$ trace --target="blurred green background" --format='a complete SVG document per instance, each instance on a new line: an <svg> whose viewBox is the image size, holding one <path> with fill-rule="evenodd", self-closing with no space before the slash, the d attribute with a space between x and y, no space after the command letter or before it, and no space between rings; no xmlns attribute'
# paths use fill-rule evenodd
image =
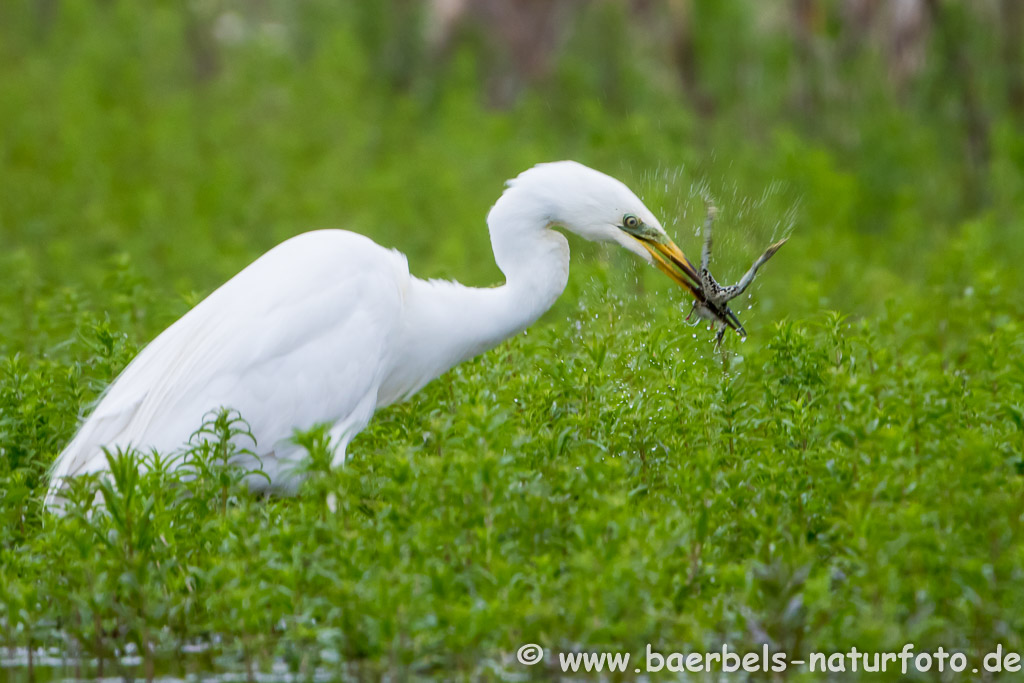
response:
<svg viewBox="0 0 1024 683"><path fill-rule="evenodd" d="M473 680L510 665L501 657L530 639L567 649L743 646L842 647L958 646L978 656L999 641L1023 649L1024 352L1019 291L1024 282L1024 4L1015 0L778 0L513 0L247 1L7 0L0 5L0 632L10 648L50 643L105 662L127 641L178 666L182 644L215 636L247 668L284 660L292 671L314 671L324 652L378 672L458 672ZM678 288L628 254L576 240L569 290L536 328L433 383L411 402L383 412L358 440L345 469L320 473L298 498L262 502L200 486L176 509L163 479L149 478L132 504L154 534L128 533L107 515L55 521L39 506L47 466L73 433L79 415L146 341L261 253L291 235L314 228L347 227L407 253L413 273L486 286L500 281L483 220L507 179L538 162L572 158L619 177L641 195L692 258L699 253L705 195L719 206L715 275L732 282L771 239L791 235L737 310L752 337L743 347L730 336L724 357L710 353L709 332L682 326L688 303Z"/></svg>
<svg viewBox="0 0 1024 683"><path fill-rule="evenodd" d="M414 272L486 284L497 281L483 219L505 179L540 161L571 157L620 177L645 197L690 253L698 251L696 185L708 189L724 210L723 238L741 241L721 254L740 263L782 224L794 222L795 239L773 268L769 291L786 295L784 310L799 314L825 307L869 313L901 288L936 296L937 303L970 285L998 280L1023 251L1019 208L1024 191L1021 11L1016 2L830 2L552 1L236 2L205 0L183 3L23 0L0 6L0 119L4 121L0 156L0 301L7 312L29 305L37 292L61 285L99 298L112 263L123 258L164 296L208 291L275 243L297 232L320 227L349 227L408 253ZM25 319L5 315L0 327L7 350L26 347Z"/></svg>

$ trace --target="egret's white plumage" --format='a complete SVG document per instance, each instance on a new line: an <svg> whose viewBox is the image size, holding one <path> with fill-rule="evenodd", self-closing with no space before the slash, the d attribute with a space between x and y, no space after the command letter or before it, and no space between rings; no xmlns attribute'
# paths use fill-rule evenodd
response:
<svg viewBox="0 0 1024 683"><path fill-rule="evenodd" d="M218 289L147 345L111 385L53 466L47 504L59 504L63 479L107 468L103 448L137 448L168 453L181 448L209 410L223 406L238 410L250 426L272 487L288 489L296 483L289 473L302 454L291 439L295 430L328 422L339 462L350 440L366 425L376 409L407 397L457 363L485 351L534 322L562 293L568 278L569 250L565 236L551 228L560 226L590 240L615 242L658 266L700 298L693 268L640 200L621 182L577 163L565 161L539 165L511 180L487 218L495 259L507 282L496 288L469 288L454 282L421 280L410 275L405 257L358 234L336 229L305 233L276 246ZM685 274L685 279L667 266L666 259Z"/></svg>

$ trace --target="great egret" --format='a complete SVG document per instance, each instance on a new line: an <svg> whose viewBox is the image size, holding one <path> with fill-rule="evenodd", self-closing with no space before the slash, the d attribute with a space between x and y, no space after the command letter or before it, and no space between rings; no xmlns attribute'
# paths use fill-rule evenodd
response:
<svg viewBox="0 0 1024 683"><path fill-rule="evenodd" d="M53 466L46 504L60 506L62 482L68 477L104 471L108 465L103 449L131 448L169 453L181 448L208 410L224 405L238 410L250 425L270 488L287 491L297 486L293 465L303 457L303 449L291 440L295 429L328 423L335 463L343 462L349 441L366 426L375 410L409 396L454 365L487 350L529 326L550 307L566 286L569 266L569 244L556 225L592 241L614 242L652 263L695 297L700 312L736 329L738 322L725 301L705 296L700 275L641 200L620 181L573 161L540 164L512 179L487 216L494 257L507 282L495 288L473 288L449 281L425 281L410 275L405 256L343 229L303 233L273 248L224 284L154 339L113 382Z"/></svg>

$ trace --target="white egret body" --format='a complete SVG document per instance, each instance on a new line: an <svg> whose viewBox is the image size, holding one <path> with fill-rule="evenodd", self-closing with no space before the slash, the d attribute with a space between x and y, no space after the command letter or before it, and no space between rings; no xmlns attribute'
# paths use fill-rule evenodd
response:
<svg viewBox="0 0 1024 683"><path fill-rule="evenodd" d="M700 299L699 280L691 264L636 195L619 181L572 161L540 164L512 180L487 217L494 256L507 282L495 288L473 288L446 281L425 281L410 275L405 257L360 235L338 229L304 233L273 248L218 289L153 340L113 382L53 466L46 504L59 506L64 478L107 469L103 448L133 448L169 453L181 448L209 410L224 406L238 410L250 426L272 488L290 490L297 482L289 473L304 453L292 440L294 430L329 423L336 463L344 460L349 441L366 426L375 410L409 396L459 362L479 354L529 326L551 306L566 286L569 266L568 242L554 227L558 225L589 240L615 242L658 266Z"/></svg>

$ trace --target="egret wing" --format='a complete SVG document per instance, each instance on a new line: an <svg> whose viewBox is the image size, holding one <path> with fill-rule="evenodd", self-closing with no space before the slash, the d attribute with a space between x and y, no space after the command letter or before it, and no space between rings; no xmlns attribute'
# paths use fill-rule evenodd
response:
<svg viewBox="0 0 1024 683"><path fill-rule="evenodd" d="M170 452L183 445L208 411L222 406L237 409L253 428L259 455L273 458L275 445L288 442L295 428L307 428L315 424L365 420L355 412L372 410L390 335L399 320L409 276L404 256L346 231L319 231L300 235L271 250L210 295L151 342L113 382L54 465L50 496L54 495L62 478L106 468L102 447L132 447Z"/></svg>

